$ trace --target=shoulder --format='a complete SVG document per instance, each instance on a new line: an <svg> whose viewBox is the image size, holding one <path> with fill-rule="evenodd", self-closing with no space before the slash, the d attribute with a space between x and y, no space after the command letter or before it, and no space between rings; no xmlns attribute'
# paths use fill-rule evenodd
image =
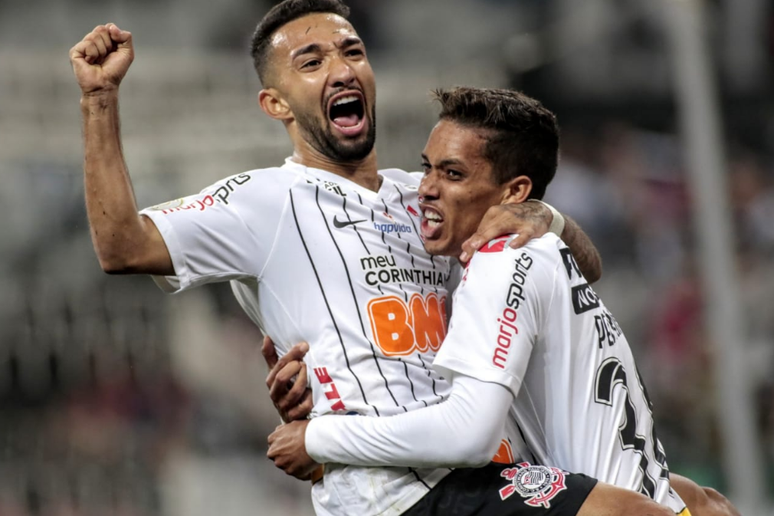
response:
<svg viewBox="0 0 774 516"><path fill-rule="evenodd" d="M548 234L530 241L522 247L517 249L510 248L509 243L513 240L514 235L501 236L490 241L475 253L468 266L463 277L463 285L471 277L475 282L498 283L506 276L518 275L520 281L526 283L533 279L530 283L544 284L553 282L554 273L561 262L561 254L559 250L563 245L558 237L552 234Z"/></svg>
<svg viewBox="0 0 774 516"><path fill-rule="evenodd" d="M290 171L278 167L272 168L258 169L247 171L224 178L208 186L201 191L200 195L212 197L217 203L229 206L232 202L247 201L253 202L257 197L266 198L275 198L277 194L290 188L301 177Z"/></svg>
<svg viewBox="0 0 774 516"><path fill-rule="evenodd" d="M423 176L423 172L408 172L401 169L392 168L388 169L378 170L379 174L386 178L387 178L394 182L404 184L404 185L418 187Z"/></svg>
<svg viewBox="0 0 774 516"><path fill-rule="evenodd" d="M474 255L471 264L478 263L490 265L499 262L507 263L515 259L529 257L540 262L538 265L542 268L554 268L561 260L561 249L566 247L558 237L550 232L539 238L533 239L523 246L517 249L512 249L509 245L516 235L506 235L495 238L480 248Z"/></svg>
<svg viewBox="0 0 774 516"><path fill-rule="evenodd" d="M566 248L566 246L558 236L552 233L547 233L541 237L533 239L529 241L521 248L523 251L540 259L541 265L545 267L554 268L561 262L561 249Z"/></svg>
<svg viewBox="0 0 774 516"><path fill-rule="evenodd" d="M237 186L242 187L260 188L270 185L289 185L300 178L300 175L291 170L278 167L255 169L228 176L222 179L205 188L202 192L209 191L224 187L232 188Z"/></svg>

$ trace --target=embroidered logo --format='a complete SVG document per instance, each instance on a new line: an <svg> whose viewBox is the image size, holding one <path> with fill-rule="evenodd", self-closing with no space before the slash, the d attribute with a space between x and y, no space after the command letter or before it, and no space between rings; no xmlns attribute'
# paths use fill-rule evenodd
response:
<svg viewBox="0 0 774 516"><path fill-rule="evenodd" d="M524 499L526 504L535 507L542 506L547 509L551 506L550 501L556 497L559 493L567 488L565 482L565 473L557 468L535 465L524 462L502 471L501 476L512 482L499 490L502 501L517 493Z"/></svg>

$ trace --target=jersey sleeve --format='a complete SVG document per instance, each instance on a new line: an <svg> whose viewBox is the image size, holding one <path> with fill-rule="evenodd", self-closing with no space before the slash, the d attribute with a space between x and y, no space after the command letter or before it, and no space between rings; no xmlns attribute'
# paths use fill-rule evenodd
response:
<svg viewBox="0 0 774 516"><path fill-rule="evenodd" d="M520 249L509 249L505 237L491 242L473 256L455 295L448 334L433 364L434 368L441 374L452 380L457 375L467 375L482 381L498 383L509 389L514 397L518 395L533 348L538 341L544 318L550 306L555 278L555 260L547 260L540 247L547 247L545 242L539 245L531 243Z"/></svg>
<svg viewBox="0 0 774 516"><path fill-rule="evenodd" d="M154 280L164 292L175 293L206 283L248 278L258 278L267 261L276 232L281 208L278 204L284 197L281 193L260 183L255 176L256 171L231 177L204 189L201 193L142 210L140 213L153 221L161 234L169 252L175 271L174 276L154 276Z"/></svg>
<svg viewBox="0 0 774 516"><path fill-rule="evenodd" d="M432 406L389 417L327 415L313 418L306 430L305 443L308 454L318 463L336 463L363 466L458 467L475 467L484 465L490 461L501 442L509 407L513 401L511 392L499 385L482 382L469 377L461 376L455 378L449 399Z"/></svg>

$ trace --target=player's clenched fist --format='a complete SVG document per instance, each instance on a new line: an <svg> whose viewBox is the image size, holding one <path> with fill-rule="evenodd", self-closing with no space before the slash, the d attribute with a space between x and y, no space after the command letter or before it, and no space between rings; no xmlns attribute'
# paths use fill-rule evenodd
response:
<svg viewBox="0 0 774 516"><path fill-rule="evenodd" d="M114 24L99 25L70 50L70 58L77 81L84 95L116 89L126 73L134 58L131 33L120 29Z"/></svg>

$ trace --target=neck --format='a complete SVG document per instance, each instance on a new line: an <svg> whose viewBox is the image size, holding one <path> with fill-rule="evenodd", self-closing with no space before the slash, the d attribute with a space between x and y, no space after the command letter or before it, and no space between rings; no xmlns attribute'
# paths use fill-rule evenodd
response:
<svg viewBox="0 0 774 516"><path fill-rule="evenodd" d="M291 160L308 167L315 168L327 171L343 177L363 187L374 191L378 191L380 185L380 181L377 172L376 152L373 149L364 160L343 162L334 160L315 151L310 153L296 147Z"/></svg>
<svg viewBox="0 0 774 516"><path fill-rule="evenodd" d="M293 161L308 167L324 170L345 178L363 187L373 191L378 191L380 184L380 179L377 172L377 162L375 148L363 159L355 161L336 161L321 153L293 131L289 131L294 144Z"/></svg>

